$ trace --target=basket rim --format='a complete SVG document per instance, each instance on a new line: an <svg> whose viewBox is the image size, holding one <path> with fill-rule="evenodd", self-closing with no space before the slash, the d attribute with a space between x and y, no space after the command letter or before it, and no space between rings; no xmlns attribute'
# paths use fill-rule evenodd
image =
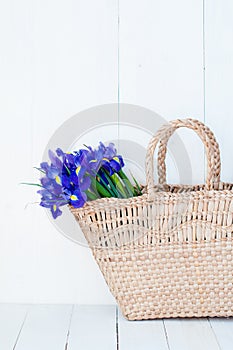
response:
<svg viewBox="0 0 233 350"><path fill-rule="evenodd" d="M95 208L99 210L104 208L108 204L112 204L113 206L117 204L121 206L130 206L131 204L135 204L143 199L147 200L153 203L157 198L160 202L162 199L166 200L178 198L186 198L191 195L194 197L206 197L207 201L209 196L214 196L217 198L224 196L224 197L233 196L233 187L233 183L221 182L220 181L220 189L213 189L209 190L205 188L205 184L191 185L187 185L173 184L165 185L169 188L191 189L189 191L179 192L174 192L161 190L161 186L162 185L155 185L154 188L156 190L156 188L160 188L158 191L154 191L154 196L153 200L149 200L148 195L148 190L146 185L141 185L144 192L142 195L128 198L115 198L117 197L101 198L86 202L83 207L79 208L74 208L70 203L68 206L71 212L76 212L85 211L86 213L89 211L93 211ZM225 186L231 186L232 189L227 189L221 188L221 187ZM196 187L200 187L202 189L196 189Z"/></svg>

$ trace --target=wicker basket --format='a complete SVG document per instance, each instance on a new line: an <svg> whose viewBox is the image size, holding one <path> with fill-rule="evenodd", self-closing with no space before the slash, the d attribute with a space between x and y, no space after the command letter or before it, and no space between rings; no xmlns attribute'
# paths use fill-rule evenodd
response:
<svg viewBox="0 0 233 350"><path fill-rule="evenodd" d="M232 242L233 232L233 184L224 183L220 182L220 155L218 145L212 132L203 124L199 121L190 119L172 121L160 128L149 144L146 157L146 174L147 182L143 195L128 199L105 198L87 202L83 208L71 210L79 224L85 236L102 273L112 293L116 299L125 317L130 320L181 317L229 316L233 315L233 294L232 290L233 276ZM206 149L208 172L206 184L193 186L173 185L166 185L166 173L165 160L168 139L176 129L182 127L192 128L200 137L204 144ZM153 155L157 144L159 144L158 159L158 172L159 184L154 186Z"/></svg>

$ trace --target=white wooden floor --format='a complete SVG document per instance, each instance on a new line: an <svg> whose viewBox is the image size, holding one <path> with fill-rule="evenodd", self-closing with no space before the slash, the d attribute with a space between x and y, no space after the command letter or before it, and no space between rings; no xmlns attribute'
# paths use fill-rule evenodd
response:
<svg viewBox="0 0 233 350"><path fill-rule="evenodd" d="M233 350L233 318L227 319L179 319L129 322L125 320L115 306L87 306L65 305L34 305L0 304L0 350L7 350L120 350L216 350Z"/></svg>

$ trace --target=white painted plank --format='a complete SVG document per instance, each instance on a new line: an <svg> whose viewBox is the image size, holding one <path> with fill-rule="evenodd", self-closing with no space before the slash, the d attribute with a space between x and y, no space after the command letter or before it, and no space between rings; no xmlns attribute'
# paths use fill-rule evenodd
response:
<svg viewBox="0 0 233 350"><path fill-rule="evenodd" d="M32 84L36 90L34 105L34 141L37 148L37 156L41 157L45 145L58 126L73 115L84 109L101 104L117 102L117 68L117 37L118 31L117 0L98 0L74 1L36 0L33 21L34 25L35 71L35 79ZM42 125L46 120L46 130ZM38 142L43 140L44 144ZM56 7L56 13L53 12ZM77 129L77 138L79 134Z"/></svg>
<svg viewBox="0 0 233 350"><path fill-rule="evenodd" d="M222 181L231 182L233 177L232 146L233 112L233 64L233 43L232 39L233 35L233 4L232 0L205 0L205 62L206 68L205 72L206 78L206 104L206 123L211 127L215 134L220 145L222 165Z"/></svg>
<svg viewBox="0 0 233 350"><path fill-rule="evenodd" d="M69 0L34 0L33 5L33 16L34 78L32 84L34 90L32 148L34 152L32 161L33 165L39 164L46 145L53 134L59 127L71 117L81 111L94 106L108 103L117 102L117 0L81 0L77 1ZM63 220L63 216L56 220L53 228L42 208L35 207L33 215L36 224L34 230L34 243L36 247L36 251L34 291L30 291L37 302L46 302L65 303L69 301L84 304L101 304L114 302L92 256L91 252L78 245L65 241L64 237L58 237L61 231L70 236L69 224L64 221L63 230L58 231L59 225L57 220ZM87 115L86 119L79 118L81 127L74 128L77 138L92 128L92 117ZM68 132L64 131L60 145L64 142L74 143L69 138ZM75 230L79 230L78 225L71 219ZM105 131L104 136L106 140L109 135ZM97 141L105 139L100 135ZM110 121L106 115L106 124ZM33 289L29 282L27 287ZM67 289L67 284L73 287ZM83 124L87 126L83 131ZM26 251L31 251L29 246ZM93 140L93 146L97 142Z"/></svg>
<svg viewBox="0 0 233 350"><path fill-rule="evenodd" d="M120 102L132 103L152 109L167 120L190 117L204 120L203 64L203 0L167 0L147 0L143 2L136 0L129 0L120 2L120 49L119 53L120 61ZM192 133L182 129L182 139L189 154L192 170L192 178L187 179L189 183L203 183L204 175L204 156L203 147L199 139ZM181 180L172 166L174 159L168 158L168 182L177 183ZM185 173L185 163L182 169L177 169Z"/></svg>
<svg viewBox="0 0 233 350"><path fill-rule="evenodd" d="M34 305L30 310L16 345L15 350L64 350L65 348L68 333L72 310L72 305Z"/></svg>
<svg viewBox="0 0 233 350"><path fill-rule="evenodd" d="M216 336L218 342L221 348L221 350L230 350L232 349L233 339L233 320L232 318L228 319L222 318L212 318L214 319L209 319L210 324Z"/></svg>
<svg viewBox="0 0 233 350"><path fill-rule="evenodd" d="M117 349L116 326L116 306L108 306L76 306L74 310L69 334L67 350L75 350L79 349L92 350L113 350Z"/></svg>
<svg viewBox="0 0 233 350"><path fill-rule="evenodd" d="M220 349L213 332L207 319L167 319L169 320L164 320L164 322L167 334L169 346L170 350L195 350L199 349L210 350L218 350Z"/></svg>
<svg viewBox="0 0 233 350"><path fill-rule="evenodd" d="M22 0L21 3L10 0L5 2L0 1L0 40L1 44L0 51L0 109L1 123L0 134L1 144L7 151L2 154L1 161L5 169L10 169L11 160L9 154L22 154L14 157L14 167L21 170L14 174L8 171L0 175L1 183L11 184L11 186L2 186L1 195L4 200L0 201L1 220L0 225L0 298L1 302L13 303L17 302L30 303L33 299L33 281L35 277L34 264L35 245L33 241L33 215L29 208L25 210L26 204L34 201L34 191L27 186L18 184L33 178L32 159L32 128L31 130L33 90L31 83L33 71L33 48L32 39L33 35L32 12L33 1ZM16 196L14 203L10 200L12 196Z"/></svg>
<svg viewBox="0 0 233 350"><path fill-rule="evenodd" d="M129 321L124 318L120 312L119 313L118 326L120 350L165 350L169 350L168 346L165 332L164 327L163 320L136 321Z"/></svg>
<svg viewBox="0 0 233 350"><path fill-rule="evenodd" d="M0 349L8 350L12 350L15 344L22 327L25 320L29 305L6 304L0 304Z"/></svg>
<svg viewBox="0 0 233 350"><path fill-rule="evenodd" d="M5 169L11 169L13 161L16 171L2 171L0 175L1 183L12 185L1 187L1 197L5 199L0 202L1 219L0 224L0 298L1 302L58 303L76 302L85 303L114 303L90 252L83 248L67 242L51 224L39 204L31 205L24 209L27 203L40 201L35 189L30 186L18 186L20 182L37 182L39 175L32 167L39 165L45 147L49 139L59 126L73 115L86 108L98 105L117 101L117 0L48 0L0 1L0 107L1 125L0 132L1 146L8 152L2 152L1 161Z"/></svg>

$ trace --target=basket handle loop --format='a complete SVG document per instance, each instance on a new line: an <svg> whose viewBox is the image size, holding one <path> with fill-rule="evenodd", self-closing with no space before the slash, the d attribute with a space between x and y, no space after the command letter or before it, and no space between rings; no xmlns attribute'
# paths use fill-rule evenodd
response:
<svg viewBox="0 0 233 350"><path fill-rule="evenodd" d="M180 120L181 119L174 120L162 126L152 138L148 145L146 157L146 180L149 197L151 197L153 193L154 181L154 162L153 160L155 148L159 142L158 165L157 169L158 173L158 180L160 185L166 185L166 168L165 159L167 151L167 145L168 141L171 136L178 128L182 127L186 127L194 130L199 136L204 144L206 149L207 159L207 171L206 188L208 189L215 188L216 183L218 185L220 181L220 171L221 167L220 154L219 146L212 131L204 124L198 120L190 119L192 118Z"/></svg>

